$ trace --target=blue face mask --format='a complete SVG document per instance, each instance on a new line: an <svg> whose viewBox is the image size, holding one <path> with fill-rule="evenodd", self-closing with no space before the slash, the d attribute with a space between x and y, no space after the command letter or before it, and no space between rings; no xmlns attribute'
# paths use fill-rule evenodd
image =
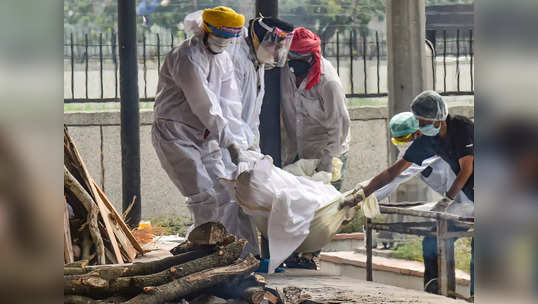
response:
<svg viewBox="0 0 538 304"><path fill-rule="evenodd" d="M435 136L439 133L441 126L440 124L439 127L436 128L433 124L428 124L428 125L421 127L420 128L421 131L423 135L428 136Z"/></svg>

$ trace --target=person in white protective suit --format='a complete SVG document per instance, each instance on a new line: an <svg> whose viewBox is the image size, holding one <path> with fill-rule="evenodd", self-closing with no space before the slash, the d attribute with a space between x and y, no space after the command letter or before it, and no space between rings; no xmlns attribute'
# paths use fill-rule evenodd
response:
<svg viewBox="0 0 538 304"><path fill-rule="evenodd" d="M281 108L284 127L283 133L282 156L284 166L302 159L315 159L319 160L315 171L330 173L332 185L340 191L345 173L350 137L350 120L346 105L345 92L340 79L336 71L329 61L321 56L321 40L317 35L304 28L297 28L294 32L294 36L288 57L288 64L281 70ZM333 171L333 158L339 158L343 164L338 172Z"/></svg>
<svg viewBox="0 0 538 304"><path fill-rule="evenodd" d="M283 166L302 160L317 160L315 171L319 172L324 171L328 176L327 182L331 181L337 190L341 189L347 158L347 154L349 147L350 120L346 105L345 93L338 75L330 62L321 56L321 40L317 35L305 28L301 27L294 30L294 35L288 58L288 64L281 69L281 111L284 125L283 129L282 156ZM317 265L315 256L294 254L284 262L288 268L299 268L316 269ZM333 158L339 158L343 164L342 169L335 175L333 171Z"/></svg>
<svg viewBox="0 0 538 304"><path fill-rule="evenodd" d="M154 120L152 130L152 143L163 168L182 194L187 198L186 204L192 215L194 222L190 229L210 221L221 221L230 232L248 240L248 246L243 253L258 253L257 237L253 235L244 235L235 228L243 226L238 217L223 218L224 209L234 203L226 188L219 182L218 178L230 178L230 172L235 171L239 151L247 148L246 129L240 118L242 109L239 94L239 89L233 76L233 64L228 53L224 52L240 35L244 20L244 16L227 7L221 6L188 15L185 19L185 31L194 35L171 50L166 56L160 71L154 110Z"/></svg>
<svg viewBox="0 0 538 304"><path fill-rule="evenodd" d="M237 82L240 88L242 107L242 119L249 127L249 131L247 135L248 146L250 150L260 151L259 144L259 118L264 95L264 70L276 67L281 67L285 64L293 36L293 26L276 18L270 17L258 17L249 21L248 27L243 29L242 37L238 41L236 46L232 50L231 54L234 65L234 73Z"/></svg>

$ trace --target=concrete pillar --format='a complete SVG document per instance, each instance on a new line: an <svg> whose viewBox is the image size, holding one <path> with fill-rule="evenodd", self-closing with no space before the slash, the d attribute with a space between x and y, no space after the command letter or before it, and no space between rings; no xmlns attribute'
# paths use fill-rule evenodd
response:
<svg viewBox="0 0 538 304"><path fill-rule="evenodd" d="M389 119L396 113L410 110L410 104L414 97L426 89L425 64L425 0L388 0L386 7L387 40L388 52L388 99ZM421 182L416 179L399 187L397 196L390 199L400 201L425 199L424 194L426 190ZM389 160L392 165L397 159L398 151L393 145L389 143Z"/></svg>

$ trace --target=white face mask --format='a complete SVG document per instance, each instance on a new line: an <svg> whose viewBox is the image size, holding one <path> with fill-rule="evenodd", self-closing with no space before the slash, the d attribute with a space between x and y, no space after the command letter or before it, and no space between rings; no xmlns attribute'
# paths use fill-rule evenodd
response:
<svg viewBox="0 0 538 304"><path fill-rule="evenodd" d="M207 43L208 47L213 53L217 53L217 54L221 53L231 44L233 39L229 38L225 38L216 36L212 34L209 34L207 39Z"/></svg>

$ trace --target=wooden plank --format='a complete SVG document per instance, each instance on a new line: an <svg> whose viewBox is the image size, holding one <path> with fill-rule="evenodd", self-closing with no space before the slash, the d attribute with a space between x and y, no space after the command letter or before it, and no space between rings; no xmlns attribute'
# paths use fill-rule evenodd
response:
<svg viewBox="0 0 538 304"><path fill-rule="evenodd" d="M110 222L114 229L113 229L118 241L121 246L121 250L125 253L128 258L125 260L132 262L136 256L137 252L132 243L132 242L124 232L125 231L121 228L122 218L117 217L117 213L114 208L108 200L104 193L98 186L92 178L92 182L104 204L107 206L109 212L108 217L109 215Z"/></svg>
<svg viewBox="0 0 538 304"><path fill-rule="evenodd" d="M82 177L87 184L91 194L94 198L99 208L101 216L105 225L107 235L112 245L115 257L116 257L117 263L124 263L119 246L114 233L113 227L110 221L110 212L102 200L96 189L88 170L76 146L68 134L66 129L64 129L64 136L66 136L69 142L72 147L72 151L82 170Z"/></svg>
<svg viewBox="0 0 538 304"><path fill-rule="evenodd" d="M140 254L144 254L144 249L143 249L126 224L123 219L119 214L107 197L103 190L99 187L95 181L93 182L102 199L104 203L109 209L112 215L116 220L122 230L130 241L132 245Z"/></svg>
<svg viewBox="0 0 538 304"><path fill-rule="evenodd" d="M72 242L70 231L69 216L67 205L67 203L64 196L64 261L66 264L73 263L74 261Z"/></svg>

